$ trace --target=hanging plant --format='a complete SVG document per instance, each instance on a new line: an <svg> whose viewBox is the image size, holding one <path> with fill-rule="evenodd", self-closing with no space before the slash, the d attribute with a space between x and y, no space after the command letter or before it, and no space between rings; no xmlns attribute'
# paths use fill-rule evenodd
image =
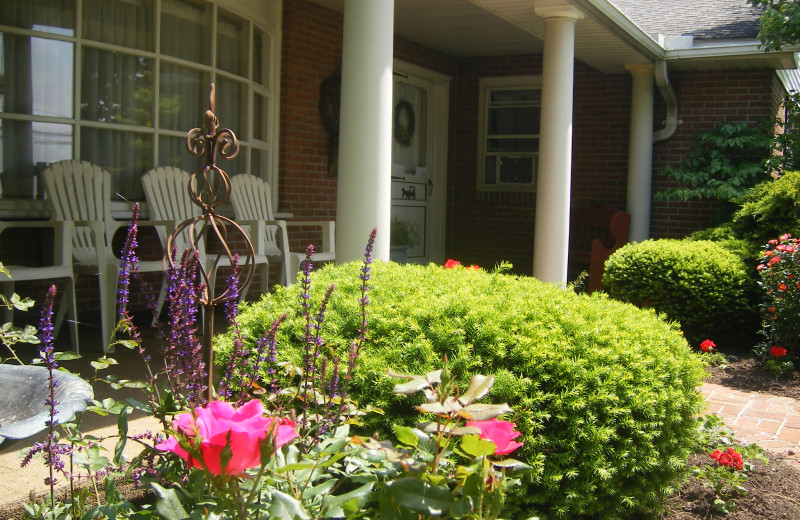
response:
<svg viewBox="0 0 800 520"><path fill-rule="evenodd" d="M394 111L394 137L401 146L410 146L414 136L415 126L415 116L413 106L407 100L401 100L396 105Z"/></svg>

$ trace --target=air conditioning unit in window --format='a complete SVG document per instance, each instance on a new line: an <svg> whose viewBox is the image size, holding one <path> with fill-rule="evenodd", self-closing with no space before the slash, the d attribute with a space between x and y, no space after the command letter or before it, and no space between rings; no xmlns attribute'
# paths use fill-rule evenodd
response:
<svg viewBox="0 0 800 520"><path fill-rule="evenodd" d="M537 162L537 156L533 155L518 156L504 155L502 156L497 156L497 175L496 180L497 184L510 184L535 185Z"/></svg>

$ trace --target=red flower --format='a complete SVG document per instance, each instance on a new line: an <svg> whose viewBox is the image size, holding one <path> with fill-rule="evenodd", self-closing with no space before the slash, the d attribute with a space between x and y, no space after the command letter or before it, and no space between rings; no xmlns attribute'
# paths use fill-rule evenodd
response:
<svg viewBox="0 0 800 520"><path fill-rule="evenodd" d="M768 265L772 266L777 264L781 262L781 258L778 256L774 256L768 261Z"/></svg>
<svg viewBox="0 0 800 520"><path fill-rule="evenodd" d="M795 250L795 246L793 245L789 245L785 246L785 251L788 252L794 252Z"/></svg>
<svg viewBox="0 0 800 520"><path fill-rule="evenodd" d="M703 352L708 352L712 350L716 347L716 344L712 341L709 339L707 339L700 343L700 347Z"/></svg>
<svg viewBox="0 0 800 520"><path fill-rule="evenodd" d="M449 259L445 262L444 267L446 269L451 269L456 268L461 266L461 264L458 260Z"/></svg>
<svg viewBox="0 0 800 520"><path fill-rule="evenodd" d="M471 266L465 268L468 270L475 270L477 271L481 269L478 265L469 265Z"/></svg>
<svg viewBox="0 0 800 520"><path fill-rule="evenodd" d="M743 466L743 462L742 455L734 450L731 446L725 451L716 450L710 454L711 458L718 462L719 465L729 467L732 469L740 470Z"/></svg>
<svg viewBox="0 0 800 520"><path fill-rule="evenodd" d="M769 307L769 310L768 308L769 313L773 313L775 312L775 308L773 307Z"/></svg>
<svg viewBox="0 0 800 520"><path fill-rule="evenodd" d="M788 240L791 236L791 235L787 233L788 234L784 234L779 237L779 240L784 241Z"/></svg>
<svg viewBox="0 0 800 520"><path fill-rule="evenodd" d="M787 288L786 284L782 283L779 283L778 288L781 291L785 291Z"/></svg>
<svg viewBox="0 0 800 520"><path fill-rule="evenodd" d="M785 348L778 346L773 346L770 350L770 355L771 355L777 358L785 356L787 354L787 350Z"/></svg>

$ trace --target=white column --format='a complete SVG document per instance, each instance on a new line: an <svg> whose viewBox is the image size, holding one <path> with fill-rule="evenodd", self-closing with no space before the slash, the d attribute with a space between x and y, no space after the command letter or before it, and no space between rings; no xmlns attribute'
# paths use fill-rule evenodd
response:
<svg viewBox="0 0 800 520"><path fill-rule="evenodd" d="M567 279L571 174L574 57L574 40L575 22L584 16L570 5L548 5L535 8L536 14L545 20L545 35L543 59L542 100L540 132L540 149L536 204L533 269L533 275L543 281L566 285Z"/></svg>
<svg viewBox="0 0 800 520"><path fill-rule="evenodd" d="M630 128L627 188L627 210L631 215L628 241L639 242L648 239L650 227L652 162L653 136L653 103L654 67L650 65L630 65L626 67L633 77Z"/></svg>
<svg viewBox="0 0 800 520"><path fill-rule="evenodd" d="M373 255L375 259L389 260L389 234L391 203L391 153L393 38L394 0L346 0L344 10L340 127L336 229L336 263L362 259L371 228L377 228L378 234Z"/></svg>

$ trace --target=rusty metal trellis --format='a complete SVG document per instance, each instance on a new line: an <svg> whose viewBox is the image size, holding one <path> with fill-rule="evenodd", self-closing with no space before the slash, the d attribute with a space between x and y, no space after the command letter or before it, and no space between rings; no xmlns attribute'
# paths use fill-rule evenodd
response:
<svg viewBox="0 0 800 520"><path fill-rule="evenodd" d="M214 309L216 304L228 298L231 289L225 284L223 293L216 295L211 293L209 281L214 278L223 256L233 265L234 253L230 246L233 240L244 248L244 254L239 254L240 280L239 287L247 287L254 276L255 253L252 243L243 228L230 218L216 213L217 209L228 201L231 187L230 176L216 164L217 154L228 160L235 158L239 150L238 140L233 131L220 125L215 108L215 87L213 82L210 87L210 105L203 117L203 128L194 128L187 133L187 148L194 157L205 158L205 164L191 175L187 189L192 202L201 208L203 214L179 223L167 238L166 256L170 269L181 259L172 257L173 245L182 233L188 235L187 242L192 250L207 255L214 255L208 251L198 251L203 237L208 244L209 238L216 237L213 246L220 248L209 267L199 263L198 270L206 288L199 294L199 303L202 308L205 322L202 346L207 373L208 400L213 399L213 355Z"/></svg>

